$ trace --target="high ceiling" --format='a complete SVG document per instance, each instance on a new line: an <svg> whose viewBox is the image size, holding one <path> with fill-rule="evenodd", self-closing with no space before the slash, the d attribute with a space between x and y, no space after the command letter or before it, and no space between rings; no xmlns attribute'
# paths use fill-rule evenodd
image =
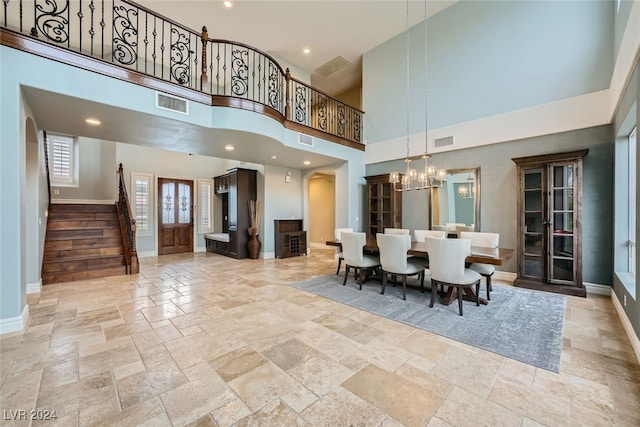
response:
<svg viewBox="0 0 640 427"><path fill-rule="evenodd" d="M137 3L192 29L208 28L209 37L240 42L257 48L311 76L311 85L331 95L335 95L361 84L361 55L403 31L407 28L407 4L410 27L424 20L424 1L386 0L318 1L308 0L286 1L260 1L234 0L233 8L226 8L221 0L194 1L182 0L138 0ZM320 154L286 147L276 140L245 132L197 127L181 121L166 119L54 93L39 89L24 87L23 91L39 126L48 132L89 137L110 141L124 142L170 150L211 156L246 162L296 168L320 168L340 161ZM323 77L316 70L337 57L342 57L350 63L345 68ZM454 3L454 0L428 2L429 16ZM83 120L89 115L99 118L103 124L98 127L88 127ZM223 146L230 143L235 146L234 152L225 152ZM310 48L311 54L303 54L303 48ZM304 166L303 160L308 160L311 164Z"/></svg>
<svg viewBox="0 0 640 427"><path fill-rule="evenodd" d="M230 40L250 45L311 75L311 85L331 95L335 95L361 84L361 59L363 54L404 31L408 25L412 26L424 20L426 2L428 16L434 15L458 0L372 0L281 0L277 1L261 0L232 0L232 8L225 7L222 0L190 1L150 0L139 0L138 3L194 30L199 30L206 25L210 38ZM343 67L328 75L323 75L321 67L328 63L332 63L325 68L335 68L342 63ZM334 61L341 56L347 61ZM309 54L302 53L305 48L310 50Z"/></svg>

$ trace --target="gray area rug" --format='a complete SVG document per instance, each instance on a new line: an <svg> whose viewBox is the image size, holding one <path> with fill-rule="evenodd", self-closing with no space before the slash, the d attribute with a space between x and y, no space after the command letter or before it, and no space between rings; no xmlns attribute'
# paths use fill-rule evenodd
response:
<svg viewBox="0 0 640 427"><path fill-rule="evenodd" d="M544 292L494 284L489 304L477 306L472 302L464 301L464 317L459 316L457 300L449 306L441 304L438 297L433 308L429 308L430 295L428 277L425 283L426 290L422 294L418 288L407 287L407 301L402 300L402 286L388 285L384 296L380 294L381 284L376 281L366 282L361 292L352 278L348 280L346 286L342 286L343 274L321 276L290 284L291 286L324 297L461 342L499 354L503 356L554 372L559 372L562 344L563 323L567 296ZM487 295L482 279L481 296Z"/></svg>

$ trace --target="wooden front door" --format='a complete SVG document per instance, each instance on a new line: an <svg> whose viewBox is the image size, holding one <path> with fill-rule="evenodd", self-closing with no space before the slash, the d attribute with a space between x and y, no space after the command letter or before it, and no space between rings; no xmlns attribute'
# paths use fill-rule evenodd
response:
<svg viewBox="0 0 640 427"><path fill-rule="evenodd" d="M180 180L164 178L159 178L158 183L158 255L170 254L186 252L193 252L193 181L187 180Z"/></svg>

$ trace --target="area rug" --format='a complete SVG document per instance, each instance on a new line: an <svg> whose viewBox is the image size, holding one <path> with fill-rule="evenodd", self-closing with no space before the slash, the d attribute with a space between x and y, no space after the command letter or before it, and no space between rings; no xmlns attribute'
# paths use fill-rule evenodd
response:
<svg viewBox="0 0 640 427"><path fill-rule="evenodd" d="M343 276L325 275L294 283L290 286L397 321L522 362L554 372L559 372L562 344L563 323L567 297L562 295L495 284L488 305L476 306L474 302L464 301L464 316L459 316L457 301L449 306L442 305L438 299L433 308L429 307L430 297L429 284L423 294L418 288L407 287L407 300L402 300L402 287L388 284L385 295L381 295L379 282L372 281L365 283L361 292L353 280L349 279L346 286L342 286ZM486 292L483 284L481 288L481 297Z"/></svg>

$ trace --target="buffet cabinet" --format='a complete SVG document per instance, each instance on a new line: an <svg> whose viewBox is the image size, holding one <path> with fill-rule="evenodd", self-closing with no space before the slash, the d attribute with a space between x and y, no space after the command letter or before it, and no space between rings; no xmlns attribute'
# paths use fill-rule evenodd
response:
<svg viewBox="0 0 640 427"><path fill-rule="evenodd" d="M367 238L371 238L375 239L377 233L384 233L384 228L402 228L402 192L394 191L394 184L389 182L389 174L381 174L383 175L370 176L366 177L367 217L366 230Z"/></svg>
<svg viewBox="0 0 640 427"><path fill-rule="evenodd" d="M518 187L517 256L518 268L515 286L578 296L587 296L582 281L582 160L589 150L582 150L569 152L517 158L512 159L518 167Z"/></svg>
<svg viewBox="0 0 640 427"><path fill-rule="evenodd" d="M276 258L285 258L307 254L307 244L306 231L303 230L303 219L274 219L275 239L275 254Z"/></svg>

